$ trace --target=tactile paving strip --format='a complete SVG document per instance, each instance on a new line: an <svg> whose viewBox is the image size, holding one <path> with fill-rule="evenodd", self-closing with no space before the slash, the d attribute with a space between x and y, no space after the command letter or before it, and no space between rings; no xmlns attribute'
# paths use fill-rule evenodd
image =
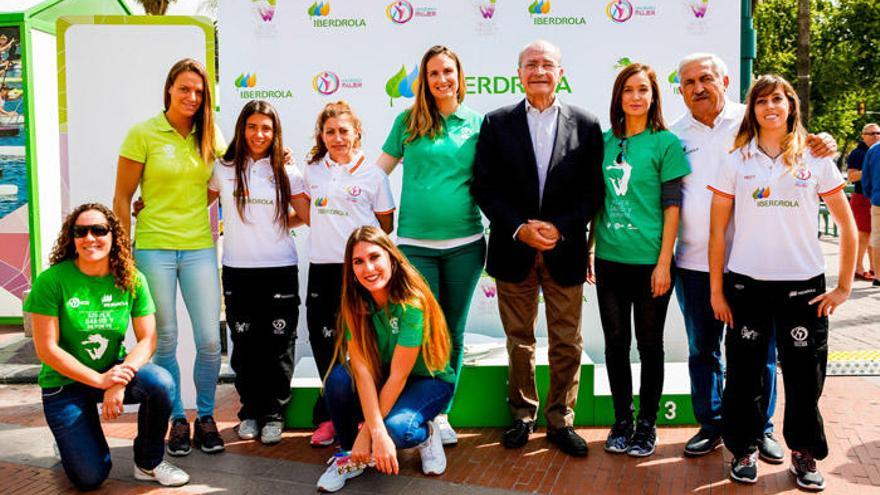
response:
<svg viewBox="0 0 880 495"><path fill-rule="evenodd" d="M829 352L826 375L830 376L865 376L880 375L880 349L872 349L870 350L848 351L835 351Z"/></svg>

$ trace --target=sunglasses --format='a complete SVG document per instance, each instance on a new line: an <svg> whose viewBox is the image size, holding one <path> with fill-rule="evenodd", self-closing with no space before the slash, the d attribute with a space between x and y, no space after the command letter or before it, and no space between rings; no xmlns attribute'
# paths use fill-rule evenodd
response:
<svg viewBox="0 0 880 495"><path fill-rule="evenodd" d="M626 143L627 139L625 136L619 143L620 151L616 158L615 163L619 165L625 161L625 157Z"/></svg>
<svg viewBox="0 0 880 495"><path fill-rule="evenodd" d="M877 132L863 132L862 135L869 136L880 136L880 131L875 131Z"/></svg>
<svg viewBox="0 0 880 495"><path fill-rule="evenodd" d="M72 230L73 238L82 238L87 236L90 231L95 237L104 237L110 233L110 226L106 224L96 224L92 225L74 225Z"/></svg>

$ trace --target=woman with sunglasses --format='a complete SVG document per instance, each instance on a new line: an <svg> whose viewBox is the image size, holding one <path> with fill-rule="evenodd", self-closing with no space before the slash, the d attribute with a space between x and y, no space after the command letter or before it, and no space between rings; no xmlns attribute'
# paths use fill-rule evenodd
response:
<svg viewBox="0 0 880 495"><path fill-rule="evenodd" d="M806 148L807 134L801 122L800 103L794 88L782 77L768 74L756 79L748 95L746 112L730 153L709 188L713 191L709 242L710 300L716 318L727 325L726 339L727 377L722 402L722 434L725 446L734 454L729 477L740 483L757 482L757 442L762 436L765 421L762 392L770 338L775 338L785 387L784 438L791 451L791 471L801 489L823 491L826 482L815 464L829 453L818 403L824 384L828 350L828 317L849 298L854 274L858 231L843 189L846 183L832 158L817 158ZM824 256L817 237L820 200L824 201L841 230L837 287L826 292ZM727 261L725 235L732 219L734 231Z"/></svg>
<svg viewBox="0 0 880 495"><path fill-rule="evenodd" d="M421 58L413 106L399 114L383 146L378 163L389 175L399 163L403 163L400 218L397 241L402 251L428 282L444 313L452 339L451 365L457 381L462 367L465 326L473 294L485 264L486 246L480 212L470 191L476 147L483 116L462 103L466 95L465 78L459 57L446 46L437 45L430 48ZM457 443L457 435L446 418L453 405L452 400L436 419L445 445Z"/></svg>
<svg viewBox="0 0 880 495"><path fill-rule="evenodd" d="M238 117L233 138L222 159L217 161L209 185L209 202L218 196L225 212L223 244L222 275L227 323L234 345L230 363L236 374L235 385L240 400L238 436L243 439L259 438L264 445L281 442L283 427L283 411L290 398L290 383L293 371L294 343L299 315L298 262L296 247L290 231L294 224L290 209L293 190L302 189L302 176L294 166L284 166L281 121L275 108L265 101L249 101L243 108ZM308 200L301 199L304 208Z"/></svg>
<svg viewBox="0 0 880 495"><path fill-rule="evenodd" d="M364 466L372 464L383 474L399 474L397 450L418 447L422 470L427 475L442 475L446 468L446 458L438 429L431 420L445 408L453 393L455 376L450 366L450 339L441 308L424 279L385 233L372 225L353 230L345 245L342 296L338 326L345 331L338 339L334 355L335 365L325 379L324 393L342 451L331 459L330 465L318 481L320 491L335 492L342 488L347 480L362 474Z"/></svg>
<svg viewBox="0 0 880 495"><path fill-rule="evenodd" d="M139 213L134 238L134 255L138 266L149 282L156 305L158 341L154 362L170 372L175 382L172 416L172 425L167 448L169 454L177 456L188 455L191 450L190 429L181 399L180 370L177 359L178 330L176 305L178 284L190 318L196 350L193 377L195 383L197 414L192 442L205 453L217 453L225 449L213 417L217 382L221 365L219 325L220 303L220 280L215 247L208 214L207 188L215 159L226 146L214 123L213 104L208 75L203 65L194 59L183 59L174 64L167 75L164 88L164 109L152 118L133 126L121 146L117 169L114 210L126 232L130 232L132 196L139 186L145 206Z"/></svg>
<svg viewBox="0 0 880 495"><path fill-rule="evenodd" d="M115 420L123 411L123 404L140 403L134 449L134 478L155 481L165 486L181 486L189 481L189 475L162 459L174 385L170 374L164 369L148 362L156 347L155 310L145 278L136 268L128 246L128 238L113 212L101 204L85 204L77 207L65 220L50 257L50 267L38 276L24 305L24 311L33 314L34 346L42 365L38 380L41 389L44 413L57 445L65 473L78 490L96 490L108 476L111 468L110 450L101 427L97 404L102 402L101 415L105 420ZM138 342L127 353L123 343L130 322Z"/></svg>
<svg viewBox="0 0 880 495"><path fill-rule="evenodd" d="M681 179L691 171L680 142L666 127L662 115L660 95L655 71L647 65L634 63L621 70L614 84L610 110L611 129L605 132L603 169L606 186L605 206L595 220L595 278L601 321L605 338L606 366L614 404L615 421L604 446L606 451L640 457L653 455L656 442L656 420L664 377L663 331L672 285L671 269L674 243L677 232L681 199ZM641 364L640 405L637 422L633 424L634 413L630 353L633 326Z"/></svg>

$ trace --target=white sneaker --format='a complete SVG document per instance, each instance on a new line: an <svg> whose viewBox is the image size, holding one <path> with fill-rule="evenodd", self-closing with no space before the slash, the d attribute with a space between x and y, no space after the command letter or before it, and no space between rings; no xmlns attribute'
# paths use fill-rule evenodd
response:
<svg viewBox="0 0 880 495"><path fill-rule="evenodd" d="M154 481L163 486L174 487L182 486L189 482L190 478L188 474L179 468L164 460L152 470L145 470L139 467L135 463L134 468L134 475L135 479L145 481Z"/></svg>
<svg viewBox="0 0 880 495"><path fill-rule="evenodd" d="M240 439L247 440L254 439L259 433L257 420L253 419L245 419L240 422L237 428L237 432Z"/></svg>
<svg viewBox="0 0 880 495"><path fill-rule="evenodd" d="M273 444L278 443L282 440L283 424L281 421L270 421L264 425L261 431L261 437L260 439L263 444Z"/></svg>
<svg viewBox="0 0 880 495"><path fill-rule="evenodd" d="M454 445L458 443L458 439L457 434L448 421L448 416L445 414L438 414L433 421L435 426L439 431L441 439L443 445Z"/></svg>
<svg viewBox="0 0 880 495"><path fill-rule="evenodd" d="M441 475L446 471L447 461L438 429L435 427L433 422L429 421L427 425L429 429L429 438L418 447L421 459L422 469L423 473L427 475Z"/></svg>
<svg viewBox="0 0 880 495"><path fill-rule="evenodd" d="M328 467L318 480L317 485L318 490L324 492L335 492L343 488L347 480L359 476L364 473L364 468L357 468L352 464L348 462L349 456L342 457L335 455L327 461Z"/></svg>

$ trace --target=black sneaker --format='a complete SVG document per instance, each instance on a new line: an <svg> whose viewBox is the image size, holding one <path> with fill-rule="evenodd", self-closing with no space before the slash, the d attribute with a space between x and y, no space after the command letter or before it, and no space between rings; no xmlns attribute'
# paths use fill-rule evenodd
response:
<svg viewBox="0 0 880 495"><path fill-rule="evenodd" d="M751 452L733 460L730 475L731 479L740 483L753 484L757 482L757 452Z"/></svg>
<svg viewBox="0 0 880 495"><path fill-rule="evenodd" d="M167 453L172 456L183 456L187 455L191 452L190 433L190 429L188 421L184 418L175 418L172 423L166 448Z"/></svg>
<svg viewBox="0 0 880 495"><path fill-rule="evenodd" d="M654 454L657 439L655 423L645 420L638 420L635 431L630 442L630 446L627 452L628 455L636 457L646 457Z"/></svg>
<svg viewBox="0 0 880 495"><path fill-rule="evenodd" d="M781 464L784 460L784 449L774 437L772 432L766 432L758 441L758 447L759 457L764 461L771 464Z"/></svg>
<svg viewBox="0 0 880 495"><path fill-rule="evenodd" d="M224 440L220 437L215 421L212 416L208 415L201 418L197 418L194 423L194 428L193 443L196 447L201 449L204 453L217 453L225 450Z"/></svg>
<svg viewBox="0 0 880 495"><path fill-rule="evenodd" d="M630 444L634 429L631 421L621 420L613 425L607 437L604 447L604 451L611 453L625 453L630 449Z"/></svg>
<svg viewBox="0 0 880 495"><path fill-rule="evenodd" d="M815 491L822 491L825 487L824 479L821 473L817 469L815 460L811 454L805 451L792 451L791 456L791 463L790 471L796 478L798 486L806 490Z"/></svg>
<svg viewBox="0 0 880 495"><path fill-rule="evenodd" d="M700 431L689 440L684 449L685 456L695 457L705 455L711 452L721 444L721 436L718 434L713 434L701 428Z"/></svg>

